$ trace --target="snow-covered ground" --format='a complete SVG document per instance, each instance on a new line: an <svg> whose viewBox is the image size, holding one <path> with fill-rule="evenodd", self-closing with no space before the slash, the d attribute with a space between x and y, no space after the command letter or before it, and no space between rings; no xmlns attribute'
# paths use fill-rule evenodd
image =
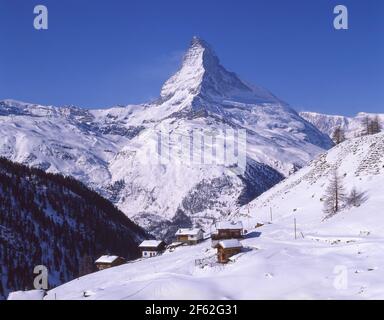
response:
<svg viewBox="0 0 384 320"><path fill-rule="evenodd" d="M244 249L230 264L222 265L215 263L215 251L208 240L196 246L181 247L149 260L140 260L80 278L49 291L47 299L329 299L384 299L384 211L383 179L384 175L384 133L371 136L349 140L317 158L307 167L299 171L232 215L232 220L241 220L248 231L247 237L242 242ZM355 187L366 194L366 200L360 207L346 208L332 218L324 220L322 197L334 168L342 175L346 192ZM265 223L262 227L254 229L256 223ZM297 230L295 239L294 218L297 222Z"/></svg>
<svg viewBox="0 0 384 320"><path fill-rule="evenodd" d="M146 260L142 260L92 274L68 283L50 291L46 299L186 299L295 299L384 298L383 285L384 272L382 268L384 261L383 249L384 241L380 235L345 235L341 233L318 236L309 234L303 239L293 240L293 227L283 223L275 223L250 232L249 237L241 242L247 251L236 258L235 262L225 265L208 265L202 268L195 264L195 260L212 257L215 253L215 249L210 248L210 241L194 246L177 248L174 252ZM88 297L84 297L85 291Z"/></svg>

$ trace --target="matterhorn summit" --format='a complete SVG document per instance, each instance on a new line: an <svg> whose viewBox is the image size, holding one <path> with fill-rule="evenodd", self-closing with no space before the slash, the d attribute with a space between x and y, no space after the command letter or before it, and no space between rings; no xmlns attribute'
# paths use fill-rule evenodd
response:
<svg viewBox="0 0 384 320"><path fill-rule="evenodd" d="M209 44L205 41L197 37L193 37L191 44L184 57L180 70L165 83L161 91L161 96L162 100L173 104L188 100L190 104L191 109L196 110L204 108L214 112L219 112L217 104L221 104L230 101L234 101L246 103L266 103L285 104L263 88L249 85L243 81L234 73L228 71L221 65L218 57Z"/></svg>
<svg viewBox="0 0 384 320"><path fill-rule="evenodd" d="M157 236L169 239L177 227L199 226L208 230L213 222L227 216L306 164L332 146L330 138L304 119L290 106L266 90L242 81L236 74L226 70L213 50L204 40L194 37L184 57L179 71L166 81L156 102L139 105L118 106L107 109L89 110L72 106L68 107L43 106L18 102L12 100L0 101L0 156L50 172L56 172L75 177L113 202L128 216ZM225 163L206 158L206 150L215 150L213 142L228 139L228 132L242 133L245 138L241 143L245 151L243 171L237 171ZM201 162L189 161L200 157L181 150L179 141L198 141L209 141ZM165 129L170 139L163 144L170 149L179 149L168 157L169 163L152 161L157 155L159 131ZM224 146L231 144L233 140L225 142Z"/></svg>

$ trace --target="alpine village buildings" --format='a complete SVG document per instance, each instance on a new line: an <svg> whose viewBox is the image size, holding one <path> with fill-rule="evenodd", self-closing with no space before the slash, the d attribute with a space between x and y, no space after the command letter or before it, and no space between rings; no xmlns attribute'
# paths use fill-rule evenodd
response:
<svg viewBox="0 0 384 320"><path fill-rule="evenodd" d="M215 227L211 234L212 248L217 249L217 261L220 263L228 263L231 257L241 252L242 248L242 244L239 240L243 238L246 231L244 231L242 223L237 221L236 223L225 221L215 223ZM179 228L175 234L175 242L169 245L168 248L174 248L181 245L196 245L204 240L204 231L199 228ZM166 242L159 240L145 240L138 246L142 258L151 258L162 254L167 248ZM102 270L120 265L125 263L125 259L121 257L109 255L104 255L95 261L95 264L98 270Z"/></svg>

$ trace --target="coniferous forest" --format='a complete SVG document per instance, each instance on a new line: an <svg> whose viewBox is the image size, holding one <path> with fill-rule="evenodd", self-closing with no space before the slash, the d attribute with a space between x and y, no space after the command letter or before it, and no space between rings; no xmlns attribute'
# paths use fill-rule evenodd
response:
<svg viewBox="0 0 384 320"><path fill-rule="evenodd" d="M34 276L33 271L35 266L42 265L48 267L49 277L49 286L53 287L77 277L94 271L93 261L103 254L112 254L122 256L129 260L138 257L137 244L142 240L149 237L145 231L131 221L111 203L73 178L55 174L50 174L38 169L31 168L0 158L0 299L5 299L10 291L32 289Z"/></svg>

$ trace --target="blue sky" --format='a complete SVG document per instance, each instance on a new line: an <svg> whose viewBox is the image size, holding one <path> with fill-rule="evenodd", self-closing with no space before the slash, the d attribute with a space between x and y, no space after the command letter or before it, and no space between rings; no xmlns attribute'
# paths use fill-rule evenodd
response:
<svg viewBox="0 0 384 320"><path fill-rule="evenodd" d="M192 1L176 0L34 0L0 0L0 99L11 98L35 103L61 105L71 104L89 108L144 102L158 97L162 83L179 67L182 53L188 46L193 35L198 35L212 45L226 68L239 74L243 79L265 87L298 110L312 110L326 113L352 115L360 111L375 112L384 112L384 0L319 0L315 1L301 0L196 0ZM49 12L49 30L37 32L33 27L33 7L38 4L47 5ZM350 30L336 31L333 27L333 9L338 3L348 6Z"/></svg>

